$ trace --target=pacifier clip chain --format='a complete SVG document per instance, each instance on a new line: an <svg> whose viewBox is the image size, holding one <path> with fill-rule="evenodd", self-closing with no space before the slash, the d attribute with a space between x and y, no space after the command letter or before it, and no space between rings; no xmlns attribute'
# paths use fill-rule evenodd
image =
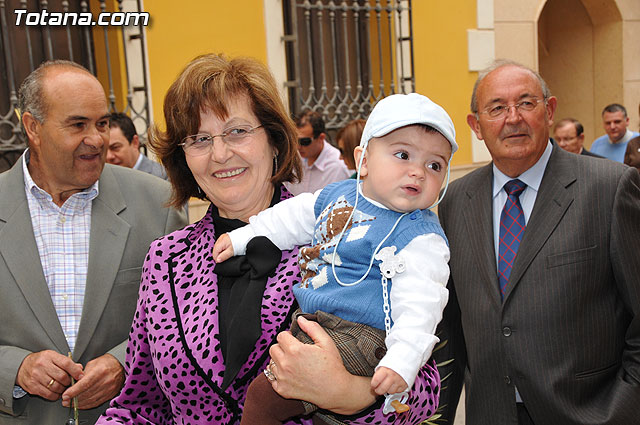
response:
<svg viewBox="0 0 640 425"><path fill-rule="evenodd" d="M375 259L380 261L379 266L381 274L381 278L383 301L383 310L385 314L385 332L388 337L391 328L390 307L388 285L388 280L393 278L396 274L404 272L406 268L403 258L395 253L397 249L395 246L389 246L381 249L375 256ZM406 403L408 399L408 389L402 393L390 394L385 394L385 401L382 413L387 414L392 412L401 413L408 411L410 408Z"/></svg>

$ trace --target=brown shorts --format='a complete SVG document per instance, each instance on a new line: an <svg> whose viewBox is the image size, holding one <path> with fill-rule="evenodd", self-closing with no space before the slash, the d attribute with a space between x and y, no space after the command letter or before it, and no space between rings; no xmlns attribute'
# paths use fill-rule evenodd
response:
<svg viewBox="0 0 640 425"><path fill-rule="evenodd" d="M301 315L308 320L318 322L332 339L341 355L345 367L350 373L360 376L373 376L375 368L386 353L385 339L386 335L385 331L365 325L342 319L334 315L321 311L317 311L313 314L303 314L299 308L293 313L291 331L298 340L306 344L312 344L313 340L298 327L297 317ZM306 414L314 411L318 408L310 403L304 401Z"/></svg>
<svg viewBox="0 0 640 425"><path fill-rule="evenodd" d="M293 313L291 332L300 341L307 344L313 343L312 339L300 329L297 323L297 317L301 315L308 320L318 322L329 335L335 343L347 370L354 375L363 376L373 376L375 368L386 353L385 339L386 335L385 331L365 325L345 320L331 314L319 310L314 314L303 314L299 308Z"/></svg>

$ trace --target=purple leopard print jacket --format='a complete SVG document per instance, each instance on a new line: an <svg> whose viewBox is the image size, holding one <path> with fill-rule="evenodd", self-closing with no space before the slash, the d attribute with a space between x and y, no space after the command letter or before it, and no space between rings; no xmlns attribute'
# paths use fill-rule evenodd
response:
<svg viewBox="0 0 640 425"><path fill-rule="evenodd" d="M248 385L269 364L268 349L275 341L277 333L289 328L288 318L294 305L292 286L301 282L296 260L297 250L283 252L281 262L267 282L262 304L262 336L232 383L224 392L221 388L224 366L218 343L218 305L217 282L211 252L214 242L213 222L210 210L202 220L153 242L145 261L137 306L128 343L125 369L126 375L124 388L96 424L238 424L241 415ZM420 372L409 401L412 411L399 415L383 415L380 405L374 406L358 416L343 420L350 424L417 424L431 416L437 406L440 386L439 375L433 363L429 363ZM288 424L312 424L309 419L288 422Z"/></svg>

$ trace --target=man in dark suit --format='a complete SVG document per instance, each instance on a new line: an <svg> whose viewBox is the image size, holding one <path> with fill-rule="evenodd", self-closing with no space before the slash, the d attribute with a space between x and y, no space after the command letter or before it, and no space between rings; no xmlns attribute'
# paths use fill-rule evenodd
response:
<svg viewBox="0 0 640 425"><path fill-rule="evenodd" d="M584 139L584 129L581 123L577 120L573 118L564 118L555 124L553 132L554 136L553 138L562 149L572 153L595 157L602 158L602 156L592 153L583 147Z"/></svg>
<svg viewBox="0 0 640 425"><path fill-rule="evenodd" d="M441 396L445 416L452 424L463 378L466 397L466 423L474 425L495 424L633 424L639 422L640 388L640 245L640 173L615 162L571 154L550 143L549 134L557 104L540 75L514 62L500 61L480 74L472 95L472 113L466 119L478 138L484 140L494 162L452 183L438 211L451 247L450 299L438 335L449 343L433 354L438 361L454 358L453 363L440 369L442 377L451 372Z"/></svg>
<svg viewBox="0 0 640 425"><path fill-rule="evenodd" d="M71 399L77 398L80 423L93 423L106 408L109 400L119 392L124 380L123 368L127 339L134 313L144 257L152 240L187 224L185 213L163 206L170 194L170 186L161 179L121 167L104 165L109 139L109 112L103 89L97 79L82 67L72 62L56 61L43 64L26 78L20 89L19 98L23 125L30 147L13 167L0 175L0 350L0 424L63 424L69 419Z"/></svg>
<svg viewBox="0 0 640 425"><path fill-rule="evenodd" d="M133 122L130 117L123 113L112 113L110 119L110 138L106 161L111 164L118 165L134 169L151 174L166 180L169 178L162 164L151 160L145 155L140 152L140 141Z"/></svg>

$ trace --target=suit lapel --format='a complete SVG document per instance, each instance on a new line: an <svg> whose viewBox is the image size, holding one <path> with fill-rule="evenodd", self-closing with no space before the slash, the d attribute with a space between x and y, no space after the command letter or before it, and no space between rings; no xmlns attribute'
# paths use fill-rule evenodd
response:
<svg viewBox="0 0 640 425"><path fill-rule="evenodd" d="M83 310L76 345L74 351L74 358L80 358L90 342L108 299L117 275L129 233L130 225L117 215L127 207L117 182L109 168L105 167L99 181L99 196L93 201L91 219L89 258Z"/></svg>
<svg viewBox="0 0 640 425"><path fill-rule="evenodd" d="M555 146L546 168L535 203L514 263L505 295L505 302L521 280L525 272L559 223L574 199L573 193L568 188L577 180L570 164L565 160L567 155L572 155Z"/></svg>
<svg viewBox="0 0 640 425"><path fill-rule="evenodd" d="M45 280L37 246L34 235L24 185L24 175L22 171L22 156L11 169L5 173L3 182L0 188L3 198L0 204L0 222L5 222L0 229L0 255L3 259L38 321L51 339L59 352L64 353L68 352L68 345L62 329Z"/></svg>
<svg viewBox="0 0 640 425"><path fill-rule="evenodd" d="M463 212L467 228L466 232L473 257L477 266L478 275L471 279L484 283L493 303L498 309L501 303L499 294L493 234L492 203L492 165L490 164L481 169L475 179L465 191L467 204ZM457 229L451 229L454 233Z"/></svg>

